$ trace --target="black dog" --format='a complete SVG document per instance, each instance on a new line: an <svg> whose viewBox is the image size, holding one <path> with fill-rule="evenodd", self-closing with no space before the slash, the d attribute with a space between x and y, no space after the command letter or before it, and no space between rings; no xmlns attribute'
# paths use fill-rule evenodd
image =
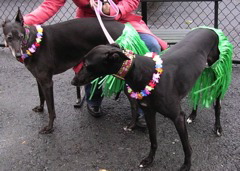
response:
<svg viewBox="0 0 240 171"><path fill-rule="evenodd" d="M159 82L149 96L144 97L142 100L138 100L139 105L144 111L150 138L151 148L149 155L140 163L140 167L145 167L150 165L153 161L157 147L155 114L158 112L172 120L180 137L185 155L184 162L180 170L189 170L191 166L191 157L192 151L189 143L187 130L185 123L185 114L181 109L180 102L182 98L186 96L206 66L211 65L219 58L218 41L218 36L212 31L208 29L197 29L187 34L185 38L162 55L163 65L163 73L160 78ZM84 66L81 71L76 75L75 80L78 85L83 85L88 83L98 77L110 74L116 74L122 66L123 62L130 59L122 52L120 48L115 45L99 45L89 52L84 58ZM144 88L152 78L152 76L155 71L155 62L150 58L136 55L136 58L133 59L133 63L125 78L126 83L136 92L144 89ZM220 114L220 107L219 100L217 100L216 108L219 112L216 112L216 116ZM216 121L217 128L221 127L219 122Z"/></svg>
<svg viewBox="0 0 240 171"><path fill-rule="evenodd" d="M53 75L61 73L73 67L82 61L83 56L96 45L109 43L108 42L96 18L86 18L82 19L76 19L52 25L43 26L43 36L41 44L33 55L24 60L24 64L37 80L40 100L40 106L35 107L33 110L37 112L43 111L45 99L49 114L49 124L41 130L40 133L49 133L53 131L53 123L56 116L54 106L53 87L53 83L52 79ZM10 48L14 56L19 59L34 42L36 38L37 29L33 26L29 26L30 33L26 34L23 18L19 9L15 22L7 20L3 23L3 31L5 38L6 45ZM125 25L112 20L106 20L108 21L103 21L112 38L115 40L121 35ZM24 45L23 41L27 41Z"/></svg>

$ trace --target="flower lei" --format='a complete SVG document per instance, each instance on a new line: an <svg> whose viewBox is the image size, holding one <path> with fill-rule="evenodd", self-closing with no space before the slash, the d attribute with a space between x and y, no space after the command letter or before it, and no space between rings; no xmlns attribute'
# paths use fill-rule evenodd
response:
<svg viewBox="0 0 240 171"><path fill-rule="evenodd" d="M35 26L37 31L36 37L37 35L36 40L31 46L32 47L29 47L26 51L26 53L21 56L22 61L24 61L24 59L29 57L32 56L33 53L36 52L37 47L41 46L40 45L41 40L42 42L43 31L43 27L42 29L41 25L37 25Z"/></svg>
<svg viewBox="0 0 240 171"><path fill-rule="evenodd" d="M156 73L153 73L153 75L152 79L149 83L149 84L145 86L144 90L142 90L139 92L134 92L130 87L128 84L126 84L128 92L132 98L139 99L140 101L143 97L148 96L155 87L158 82L159 82L160 76L163 72L162 65L163 62L159 55L156 54L151 56L156 63L155 67Z"/></svg>

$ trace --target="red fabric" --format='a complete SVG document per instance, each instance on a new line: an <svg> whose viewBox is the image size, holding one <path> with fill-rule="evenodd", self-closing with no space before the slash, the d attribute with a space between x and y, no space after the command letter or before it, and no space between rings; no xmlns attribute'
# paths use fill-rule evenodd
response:
<svg viewBox="0 0 240 171"><path fill-rule="evenodd" d="M146 33L152 35L157 39L163 50L164 50L168 47L167 43L159 38L153 34L142 19L142 17L132 12L137 9L139 4L139 0L114 0L114 1L117 5L120 11L119 15L115 18L117 20L122 23L130 22L132 25L137 31L137 32ZM65 4L66 0L44 0L44 1L39 7L29 14L28 14L24 16L24 20L25 24L30 25L37 24L41 24L50 19L53 15L57 13L61 7ZM89 0L72 0L76 5L78 7L77 10L76 17L79 18L87 17L91 17L95 16L95 13L89 4ZM113 15L114 11L110 9L110 15Z"/></svg>
<svg viewBox="0 0 240 171"><path fill-rule="evenodd" d="M77 73L81 70L83 66L83 62L82 62L74 67L73 68L74 72Z"/></svg>

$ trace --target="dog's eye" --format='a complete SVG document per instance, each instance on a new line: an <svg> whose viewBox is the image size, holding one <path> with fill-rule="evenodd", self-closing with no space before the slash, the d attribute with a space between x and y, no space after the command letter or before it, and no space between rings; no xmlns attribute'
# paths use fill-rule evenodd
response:
<svg viewBox="0 0 240 171"><path fill-rule="evenodd" d="M21 35L19 36L22 41L24 38L24 37L25 36Z"/></svg>
<svg viewBox="0 0 240 171"><path fill-rule="evenodd" d="M87 67L88 66L86 62L84 60L83 65L85 67Z"/></svg>
<svg viewBox="0 0 240 171"><path fill-rule="evenodd" d="M13 38L11 37L13 36L8 36L7 39L10 43L11 42Z"/></svg>

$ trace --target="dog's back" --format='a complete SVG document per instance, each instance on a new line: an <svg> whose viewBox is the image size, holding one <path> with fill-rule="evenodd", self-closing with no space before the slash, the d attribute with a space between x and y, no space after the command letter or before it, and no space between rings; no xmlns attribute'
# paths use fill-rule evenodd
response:
<svg viewBox="0 0 240 171"><path fill-rule="evenodd" d="M52 25L45 26L43 27L44 31L44 36L41 47L42 47L43 51L48 51L47 54L51 54L52 59L58 62L55 62L57 73L62 72L74 66L72 63L79 63L82 57L91 49L97 45L104 44L108 42L96 18L78 18L80 19L75 19ZM124 25L116 21L111 20L107 21L103 20L104 24L108 30L113 39L115 40L121 35L124 28Z"/></svg>
<svg viewBox="0 0 240 171"><path fill-rule="evenodd" d="M190 32L186 35L184 39L172 47L162 55L163 63L164 61L163 68L164 72L160 80L161 84L168 84L168 86L164 85L163 87L168 87L169 91L178 93L178 94L182 99L192 87L199 76L202 72L208 65L208 58L214 58L214 60L217 60L219 55L218 48L218 37L215 32L208 29L197 29Z"/></svg>

